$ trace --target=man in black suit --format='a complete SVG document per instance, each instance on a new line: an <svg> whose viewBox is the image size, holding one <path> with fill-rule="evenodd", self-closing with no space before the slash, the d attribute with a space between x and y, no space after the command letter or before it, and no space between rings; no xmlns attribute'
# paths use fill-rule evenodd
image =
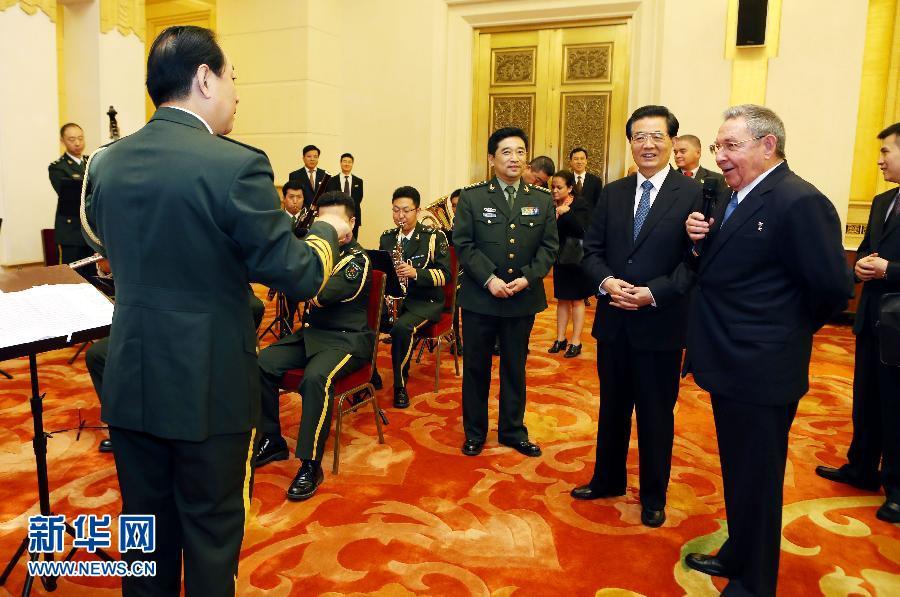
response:
<svg viewBox="0 0 900 597"><path fill-rule="evenodd" d="M291 172L288 179L298 179L303 186L304 206L309 207L313 202L323 182L328 175L326 171L317 168L320 155L320 149L314 145L307 145L302 150L302 154L305 167Z"/></svg>
<svg viewBox="0 0 900 597"><path fill-rule="evenodd" d="M599 295L592 335L598 340L597 363L600 385L600 406L595 467L590 483L571 490L573 498L588 500L624 495L626 487L626 462L630 438L632 411L636 411L639 434L641 520L646 526L657 527L664 523L667 485L669 480L674 429L674 410L679 388L682 350L685 344L688 294L694 274L686 264L690 243L681 225L685 218L701 204L701 185L680 175L668 165L678 125L676 117L664 106L645 106L636 110L626 123L626 133L638 171L603 188L583 243L585 251L582 267ZM574 156L585 155L581 149Z"/></svg>
<svg viewBox="0 0 900 597"><path fill-rule="evenodd" d="M574 147L569 154L569 162L576 179L575 191L577 195L586 198L592 210L596 206L603 185L601 179L597 176L587 171L588 163L588 153L586 149L582 147Z"/></svg>
<svg viewBox="0 0 900 597"><path fill-rule="evenodd" d="M708 223L700 212L693 212L684 224L693 242L706 239L698 250L697 279L690 310L685 372L693 372L697 384L711 394L720 455L729 535L716 556L692 553L684 561L690 568L731 579L723 595L775 595L780 551L783 487L789 432L800 398L806 393L813 335L829 318L843 309L852 293L852 281L843 250L840 220L834 206L821 192L788 169L784 154L785 134L782 120L766 107L748 104L727 109L714 146L716 161L732 191L729 201L721 201Z"/></svg>
<svg viewBox="0 0 900 597"><path fill-rule="evenodd" d="M185 595L233 595L252 488L250 461L260 409L257 340L247 296L251 278L303 298L315 296L331 275L339 238L350 233L349 219L323 214L302 241L296 238L278 204L271 166L264 152L224 137L232 129L238 100L233 68L210 30L192 26L167 27L151 45L147 65L147 90L157 110L144 128L92 154L85 177L82 219L86 241L108 258L116 279L116 307L102 383L101 417L109 424L124 514L153 514L156 521L156 549L153 553L127 552L122 559L156 561L156 576L123 578L123 595L178 595L183 571Z"/></svg>
<svg viewBox="0 0 900 597"><path fill-rule="evenodd" d="M55 239L59 252L60 264L67 264L92 255L94 251L87 245L81 233L81 225L77 214L67 214L60 210L59 197L65 193L73 194L76 199L79 194L85 170L85 165L89 156L83 154L85 146L83 130L79 125L71 122L63 125L60 130L60 140L66 149L65 153L48 166L49 180L58 197L58 201L54 225Z"/></svg>
<svg viewBox="0 0 900 597"><path fill-rule="evenodd" d="M354 201L356 209L356 219L353 231L354 238L358 239L358 231L362 223L361 208L361 204L364 192L363 179L352 174L352 169L355 161L353 155L349 153L342 153L340 160L340 165L341 173L330 178L326 186L326 191L339 191L351 197Z"/></svg>
<svg viewBox="0 0 900 597"><path fill-rule="evenodd" d="M700 164L701 144L699 137L692 135L679 135L674 142L674 161L681 174L694 179L702 185L707 178L714 178L717 182L717 189L722 193L726 188L724 177L720 174L706 169Z"/></svg>
<svg viewBox="0 0 900 597"><path fill-rule="evenodd" d="M527 165L522 174L522 179L527 184L547 188L549 179L555 174L555 165L552 159L544 155L534 157Z"/></svg>
<svg viewBox="0 0 900 597"><path fill-rule="evenodd" d="M815 473L827 479L874 492L880 487L878 469L881 462L881 482L887 499L875 514L879 519L892 523L900 523L900 399L900 368L883 364L879 355L878 321L880 300L884 294L900 292L900 195L896 187L877 196L873 200L865 235L857 251L856 278L864 284L854 324L856 343L852 415L854 431L848 454L848 463L838 468L818 466ZM895 123L881 132L877 137L882 141L879 164L886 182L900 183L900 123Z"/></svg>

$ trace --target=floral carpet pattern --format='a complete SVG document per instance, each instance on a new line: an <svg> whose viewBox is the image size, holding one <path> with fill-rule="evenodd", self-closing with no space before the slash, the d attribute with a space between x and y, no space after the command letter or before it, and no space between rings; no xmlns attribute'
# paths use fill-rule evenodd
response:
<svg viewBox="0 0 900 597"><path fill-rule="evenodd" d="M452 356L443 354L440 392L433 393L434 355L427 352L411 370L410 409L393 409L389 374L378 397L389 418L384 444L377 444L373 415L365 410L345 418L339 475L330 474L333 435L324 454L326 480L315 497L302 503L287 502L284 494L299 464L295 459L273 463L258 471L241 559L238 594L253 595L454 595L505 596L580 595L717 595L725 583L685 568L681 562L685 552L713 552L726 536L721 476L709 398L689 378L683 381L676 411L676 433L666 524L657 530L641 526L637 492L637 434L632 433L628 493L620 498L577 503L568 496L571 488L588 480L592 472L599 397L593 340L585 333L583 354L572 360L545 353L555 336L554 304L537 318L530 345L526 423L532 439L544 448L542 458L527 458L496 443L496 361L491 406L492 433L480 457L462 457L461 378L454 376ZM884 496L828 482L813 474L816 464L841 465L851 437L850 406L854 344L848 325L830 325L816 336L810 391L801 403L792 429L786 479L779 594L788 595L900 595L900 526L878 521L874 515ZM0 564L5 565L26 532L28 515L38 512L27 358L0 363L15 379L0 378ZM52 509L71 520L78 514L118 515L120 499L112 456L96 451L104 430L53 432L48 449ZM82 357L67 365L74 348L38 357L47 431L77 427L80 416L90 426L99 425L99 407ZM61 578L56 595L118 595L117 579ZM282 423L291 445L296 437L300 408L297 394L282 396ZM0 595L20 593L26 567L20 563ZM380 371L390 371L390 352L382 345L378 354ZM268 302L265 325L272 319L273 306Z"/></svg>

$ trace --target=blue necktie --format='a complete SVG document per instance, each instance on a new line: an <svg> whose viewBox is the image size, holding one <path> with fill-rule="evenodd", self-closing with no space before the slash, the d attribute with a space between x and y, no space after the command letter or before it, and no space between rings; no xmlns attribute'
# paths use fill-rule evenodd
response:
<svg viewBox="0 0 900 597"><path fill-rule="evenodd" d="M726 222L738 205L738 200L737 193L733 192L730 200L726 208L723 219L722 224Z"/></svg>
<svg viewBox="0 0 900 597"><path fill-rule="evenodd" d="M650 210L650 191L653 187L653 185L649 180L645 180L641 186L643 191L636 210L634 218L633 235L633 240L636 240L640 232L642 226Z"/></svg>

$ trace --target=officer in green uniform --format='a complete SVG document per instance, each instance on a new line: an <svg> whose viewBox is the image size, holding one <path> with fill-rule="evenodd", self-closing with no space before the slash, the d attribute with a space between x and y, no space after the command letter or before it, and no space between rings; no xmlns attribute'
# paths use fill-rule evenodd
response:
<svg viewBox="0 0 900 597"><path fill-rule="evenodd" d="M156 551L149 553L130 551L122 555L126 561L149 560L156 562L156 576L122 578L123 595L178 595L181 589L183 563L184 595L233 596L242 540L249 513L254 438L261 408L256 334L247 298L248 283L252 280L305 299L315 296L330 278L339 239L351 230L347 218L323 214L302 241L295 236L278 203L271 166L264 152L223 137L232 129L238 101L234 69L209 30L189 25L166 28L151 45L147 65L147 90L158 110L141 130L94 152L87 167L81 218L87 241L108 258L116 279L116 303L102 385L101 418L109 424L124 514L154 514L156 522Z"/></svg>
<svg viewBox="0 0 900 597"><path fill-rule="evenodd" d="M69 122L60 128L60 139L66 150L61 157L48 165L48 173L51 185L58 197L64 185L80 189L84 175L86 162L90 156L82 154L85 146L83 131L79 125ZM61 264L67 264L92 255L94 251L87 245L81 233L81 225L77 217L60 213L58 200L55 221L55 241L58 247Z"/></svg>
<svg viewBox="0 0 900 597"><path fill-rule="evenodd" d="M512 447L527 456L540 456L540 448L529 441L524 421L525 399L525 364L529 338L536 314L547 307L543 281L555 259L559 244L553 202L547 189L526 184L520 178L527 159L528 139L521 129L506 127L493 132L488 142L488 159L495 172L495 178L464 188L461 194L454 221L454 241L463 275L458 296L466 345L462 388L463 420L466 440L462 448L464 455L475 456L481 452L488 432L488 400L491 370L491 348L498 335L501 349L499 375L500 381L498 434L500 443Z"/></svg>
<svg viewBox="0 0 900 597"><path fill-rule="evenodd" d="M328 283L317 296L306 304L303 327L261 351L259 361L262 394L261 441L254 460L255 467L288 457L288 447L282 436L279 415L279 382L284 373L292 369L304 369L303 377L298 389L302 399L302 411L296 451L296 456L303 461L287 492L287 499L299 502L312 497L324 478L321 462L331 425L334 392L333 381L354 372L371 360L375 337L367 324L367 309L371 280L371 269L369 256L353 237L351 231L340 241L344 244ZM338 191L329 191L318 200L318 213L323 214L335 210L346 213L352 226L355 222L355 205L353 199Z"/></svg>
<svg viewBox="0 0 900 597"><path fill-rule="evenodd" d="M394 384L394 407L406 409L409 405L409 397L406 387L415 333L428 322L438 322L444 307L443 286L450 282L450 265L449 246L443 231L419 224L420 193L412 186L403 186L395 190L392 197L392 216L398 227L387 230L380 237L379 250L393 252L399 243L402 251L402 263L395 265L398 275L406 278L407 290L391 330L391 350Z"/></svg>

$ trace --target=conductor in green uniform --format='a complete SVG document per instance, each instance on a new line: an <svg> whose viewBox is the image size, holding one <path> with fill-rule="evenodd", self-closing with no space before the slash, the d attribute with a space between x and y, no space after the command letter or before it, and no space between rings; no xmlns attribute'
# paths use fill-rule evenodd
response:
<svg viewBox="0 0 900 597"><path fill-rule="evenodd" d="M522 129L507 127L496 130L488 140L488 160L495 174L493 179L463 188L456 211L453 236L462 276L458 297L466 346L462 387L463 424L466 438L461 452L472 457L481 453L488 431L488 400L490 385L492 348L496 337L501 345L498 437L500 443L532 457L541 455L540 447L530 441L524 419L526 397L525 366L529 339L536 314L547 308L543 281L555 259L559 244L553 202L547 189L526 184L520 179L528 156L528 138Z"/></svg>
<svg viewBox="0 0 900 597"><path fill-rule="evenodd" d="M394 266L399 277L406 280L406 293L390 330L394 391L394 407L403 409L409 407L409 398L406 386L416 332L429 322L438 322L444 307L444 296L443 287L451 280L449 246L444 231L420 224L417 219L420 207L420 194L414 187L404 186L396 189L392 197L392 217L397 227L384 231L379 239L379 250L393 252L399 247L403 257Z"/></svg>
<svg viewBox="0 0 900 597"><path fill-rule="evenodd" d="M353 237L352 230L339 240L343 247L328 282L315 298L307 302L302 328L259 352L259 363L262 396L261 441L253 463L257 468L273 461L288 459L288 447L282 436L279 414L279 383L283 374L292 369L303 369L304 373L298 390L302 399L302 409L296 454L302 462L295 477L287 491L287 499L299 502L312 497L324 478L321 462L331 425L335 380L354 372L371 360L374 343L373 333L367 325L367 308L371 283L371 268L369 256ZM351 228L355 223L355 204L352 198L338 191L329 191L319 198L318 215L332 213L349 218Z"/></svg>
<svg viewBox="0 0 900 597"><path fill-rule="evenodd" d="M109 424L124 514L153 514L156 521L156 550L151 553L128 551L123 558L156 561L156 576L123 578L123 595L179 595L183 561L184 595L234 595L240 549L249 512L254 437L261 407L256 336L247 297L248 283L253 280L302 298L314 297L328 281L338 249L337 240L351 230L347 219L324 214L299 241L279 206L270 163L263 152L224 137L232 129L238 101L234 70L210 30L188 25L166 28L151 45L147 66L147 91L158 110L141 130L95 152L88 163L81 217L85 237L94 248L108 257L116 279L116 303L102 385L101 418Z"/></svg>
<svg viewBox="0 0 900 597"><path fill-rule="evenodd" d="M79 219L74 215L62 213L59 204L59 197L64 187L69 187L78 192L81 187L85 171L85 165L89 156L83 153L85 146L83 130L79 125L71 122L63 125L60 130L60 140L67 150L60 157L48 166L49 180L58 198L54 229L56 243L58 247L60 263L67 264L92 255L93 251L86 243L81 233L81 225Z"/></svg>

